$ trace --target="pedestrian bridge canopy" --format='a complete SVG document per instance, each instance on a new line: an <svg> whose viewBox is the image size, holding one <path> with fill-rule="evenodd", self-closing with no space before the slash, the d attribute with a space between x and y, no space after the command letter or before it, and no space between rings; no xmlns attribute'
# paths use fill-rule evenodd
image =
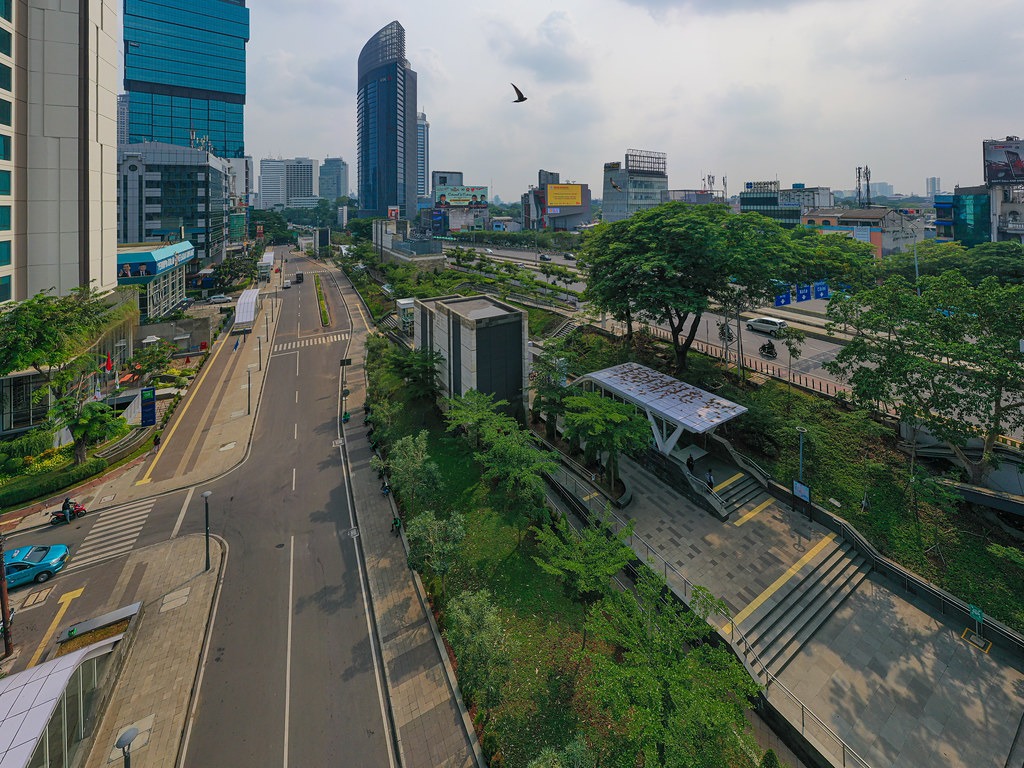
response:
<svg viewBox="0 0 1024 768"><path fill-rule="evenodd" d="M683 433L704 434L711 432L718 426L745 413L747 408L642 365L634 363L625 363L581 376L575 383L585 390L601 392L620 401L630 403L645 414L651 426L654 444L661 453L667 456L672 452Z"/></svg>

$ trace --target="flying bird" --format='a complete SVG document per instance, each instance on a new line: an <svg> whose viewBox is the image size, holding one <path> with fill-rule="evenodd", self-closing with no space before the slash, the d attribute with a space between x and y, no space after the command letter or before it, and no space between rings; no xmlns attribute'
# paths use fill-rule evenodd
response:
<svg viewBox="0 0 1024 768"><path fill-rule="evenodd" d="M517 97L513 103L518 103L523 102L527 100L527 98L517 86L513 82L512 85Z"/></svg>
<svg viewBox="0 0 1024 768"><path fill-rule="evenodd" d="M613 180L609 179L610 183L613 188L618 191L623 191L621 187Z"/></svg>

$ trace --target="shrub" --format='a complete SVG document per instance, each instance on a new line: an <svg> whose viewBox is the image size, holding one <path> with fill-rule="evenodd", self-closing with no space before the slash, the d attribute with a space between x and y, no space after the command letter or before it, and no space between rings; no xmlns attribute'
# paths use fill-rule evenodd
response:
<svg viewBox="0 0 1024 768"><path fill-rule="evenodd" d="M11 457L4 463L4 471L10 474L15 474L21 471L26 465L24 459L19 457Z"/></svg>
<svg viewBox="0 0 1024 768"><path fill-rule="evenodd" d="M0 507L7 507L27 502L39 497L51 494L74 485L104 470L108 463L103 459L94 457L76 466L43 475L18 478L0 489Z"/></svg>
<svg viewBox="0 0 1024 768"><path fill-rule="evenodd" d="M21 457L37 455L53 446L53 433L48 430L38 428L32 430L17 438L3 443L3 453L10 457Z"/></svg>

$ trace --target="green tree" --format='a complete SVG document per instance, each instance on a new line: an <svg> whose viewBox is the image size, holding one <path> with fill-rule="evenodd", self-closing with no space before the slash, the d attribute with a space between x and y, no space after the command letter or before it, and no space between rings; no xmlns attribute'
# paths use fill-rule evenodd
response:
<svg viewBox="0 0 1024 768"><path fill-rule="evenodd" d="M759 687L728 649L706 643L713 630L707 618L714 614L727 614L726 606L701 587L694 587L689 610L669 595L664 580L648 569L643 569L632 592L612 592L588 618L593 633L610 647L621 650L616 656L609 655L602 645L587 652L593 670L585 683L613 721L625 723L627 743L627 751L647 766L680 766L725 767L747 763L757 749L744 714Z"/></svg>
<svg viewBox="0 0 1024 768"><path fill-rule="evenodd" d="M854 398L863 403L887 405L913 427L924 426L937 438L946 442L973 482L978 484L994 463L993 448L998 437L1024 428L1024 379L1021 375L1020 339L1024 339L1024 286L1003 285L994 276L973 287L961 273L951 270L939 276L921 278L919 297L912 284L896 275L880 286L829 303L830 329L840 329L852 337L825 368L853 386ZM983 446L980 455L967 452L967 441L977 437Z"/></svg>
<svg viewBox="0 0 1024 768"><path fill-rule="evenodd" d="M438 368L444 364L444 356L434 349L424 349L410 350L403 347L392 349L391 365L396 374L405 380L410 395L413 399L434 400L439 396L440 386Z"/></svg>
<svg viewBox="0 0 1024 768"><path fill-rule="evenodd" d="M446 635L458 660L458 677L460 687L468 698L483 712L482 722L485 727L494 710L502 702L504 689L510 677L512 660L500 614L488 590L464 591L451 600L445 613Z"/></svg>
<svg viewBox="0 0 1024 768"><path fill-rule="evenodd" d="M514 420L508 417L501 417L493 420L487 424L484 435L484 450L473 455L482 466L482 479L493 484L502 494L506 510L514 513L524 524L530 522L546 522L548 514L544 501L545 482L544 475L555 471L558 465L554 453L538 450L532 443L529 434L520 428ZM518 540L521 544L524 525L520 525Z"/></svg>
<svg viewBox="0 0 1024 768"><path fill-rule="evenodd" d="M55 422L67 428L72 437L75 464L82 464L87 458L87 450L89 445L111 438L116 434L124 421L122 417L115 414L112 408L104 403L84 399L72 393L56 400L48 416Z"/></svg>
<svg viewBox="0 0 1024 768"><path fill-rule="evenodd" d="M789 355L787 377L787 385L790 396L792 392L792 368L793 362L801 357L803 345L806 341L808 335L802 330L789 325L779 333L778 337L786 348ZM787 413L790 411L792 403L790 398L787 402Z"/></svg>
<svg viewBox="0 0 1024 768"><path fill-rule="evenodd" d="M494 394L485 394L475 390L470 390L460 397L446 399L447 409L445 413L445 418L447 425L447 431L453 432L459 429L465 429L470 442L475 448L479 448L482 435L487 425L494 420L498 413L497 409L509 405L507 400L494 401Z"/></svg>
<svg viewBox="0 0 1024 768"><path fill-rule="evenodd" d="M164 339L154 343L147 344L137 349L131 358L125 362L125 366L132 376L133 383L137 383L155 374L163 372L169 367L176 346Z"/></svg>
<svg viewBox="0 0 1024 768"><path fill-rule="evenodd" d="M395 442L385 460L375 456L371 458L371 467L376 470L383 470L389 473L393 488L408 504L408 511L410 516L414 515L416 496L428 490L438 491L441 483L440 471L435 462L430 459L428 449L428 432L424 429L416 435L408 435Z"/></svg>
<svg viewBox="0 0 1024 768"><path fill-rule="evenodd" d="M651 438L650 424L639 415L632 404L619 402L595 392L584 392L580 394L567 396L563 400L565 411L564 416L566 433L573 440L583 440L586 444L586 456L591 460L607 452L607 478L609 489L614 491L618 475L619 456L624 452L638 451L647 446Z"/></svg>
<svg viewBox="0 0 1024 768"><path fill-rule="evenodd" d="M374 218L355 218L348 221L348 229L356 240L361 240L368 241L372 240L373 224Z"/></svg>
<svg viewBox="0 0 1024 768"><path fill-rule="evenodd" d="M464 516L454 512L447 518L437 518L432 511L426 510L409 520L405 527L410 549L408 557L410 566L421 572L427 569L433 577L439 578L442 602L446 601L446 577L458 562L460 549L466 533Z"/></svg>
<svg viewBox="0 0 1024 768"><path fill-rule="evenodd" d="M536 527L535 531L537 543L541 556L533 558L540 568L560 580L568 598L583 605L588 616L595 605L610 594L614 588L612 580L635 557L626 542L632 535L632 525L616 534L605 518L574 531L565 518L560 516L551 526ZM586 649L587 629L585 622L583 629L582 649Z"/></svg>
<svg viewBox="0 0 1024 768"><path fill-rule="evenodd" d="M760 761L759 768L782 768L779 759L773 750L769 749L765 753Z"/></svg>
<svg viewBox="0 0 1024 768"><path fill-rule="evenodd" d="M562 749L544 748L537 757L528 764L528 768L597 768L598 762L597 757L590 748L583 736L577 736Z"/></svg>
<svg viewBox="0 0 1024 768"><path fill-rule="evenodd" d="M550 443L556 439L558 418L564 413L563 399L572 392L566 386L568 362L567 344L564 340L552 339L545 342L544 347L536 347L532 365L533 380L531 387L534 393L531 411L531 418L534 423L538 422L542 413L546 416L545 433L546 438Z"/></svg>

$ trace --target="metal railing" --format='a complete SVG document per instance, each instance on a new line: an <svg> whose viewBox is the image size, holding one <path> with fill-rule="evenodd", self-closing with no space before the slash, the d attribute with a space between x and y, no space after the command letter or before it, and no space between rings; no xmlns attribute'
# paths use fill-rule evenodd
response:
<svg viewBox="0 0 1024 768"><path fill-rule="evenodd" d="M765 700L781 714L806 739L836 765L855 768L871 768L870 764L839 736L772 673L740 629L726 616L724 625L710 622L720 637L728 643L754 679L762 686ZM606 491L581 479L575 472L588 472L570 458L561 455L563 463L574 469L573 473L561 466L551 474L551 479L573 495L594 519L605 519L616 536L630 526L612 511ZM695 586L640 535L633 532L627 540L628 545L647 566L660 573L673 593L689 607Z"/></svg>

